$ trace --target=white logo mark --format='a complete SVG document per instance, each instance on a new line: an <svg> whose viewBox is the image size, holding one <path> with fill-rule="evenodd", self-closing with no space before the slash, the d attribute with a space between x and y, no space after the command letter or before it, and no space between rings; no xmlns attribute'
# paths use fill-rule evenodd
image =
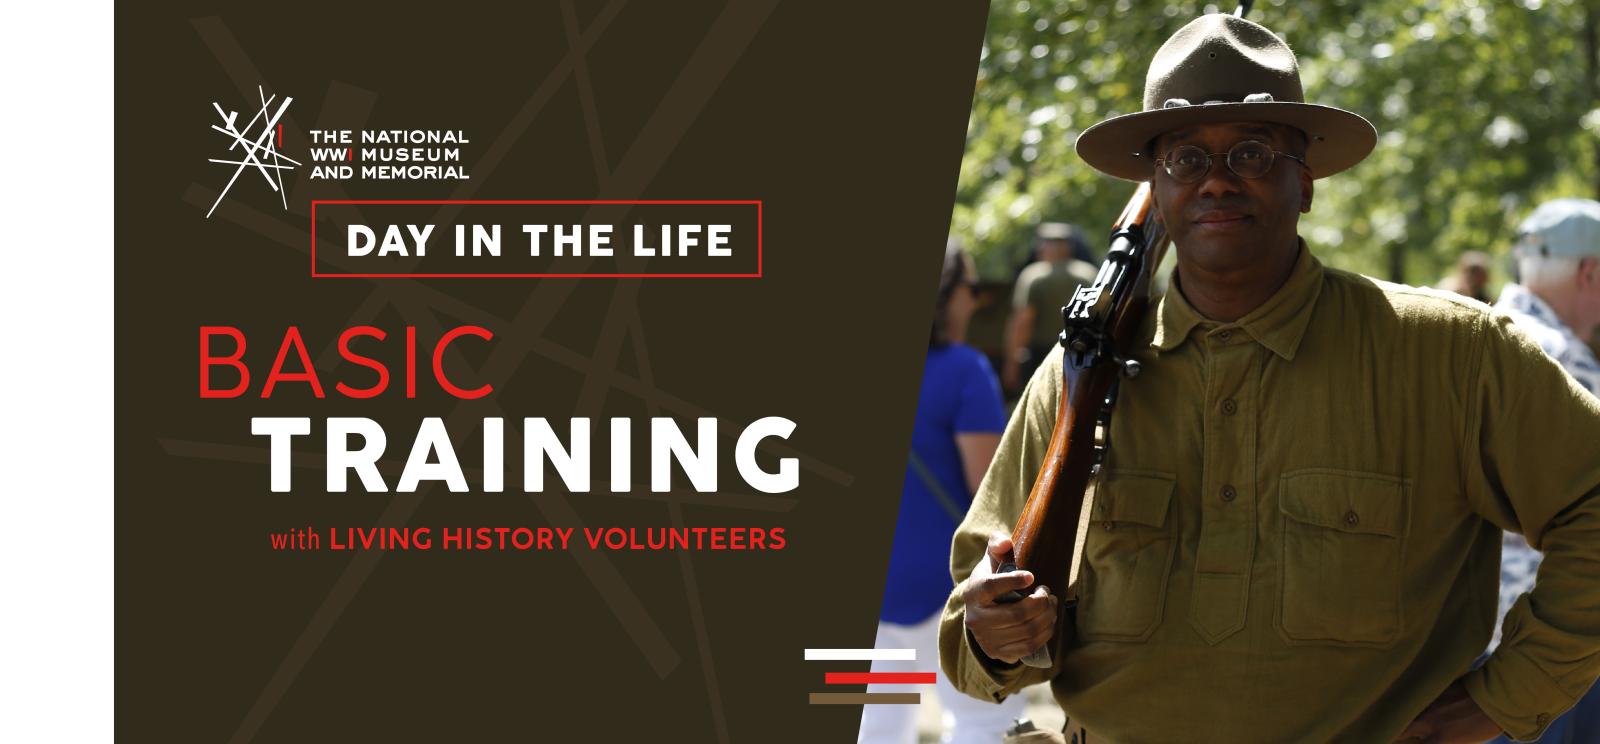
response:
<svg viewBox="0 0 1600 744"><path fill-rule="evenodd" d="M232 138L227 150L231 153L235 147L243 146L243 160L234 160L211 158L208 162L236 165L233 174L207 214L208 219L247 166L254 166L272 190L278 193L286 211L287 205L282 180L282 170L291 170L300 162L279 153L277 148L281 143L280 121L293 99L286 97L272 114L269 107L277 98L265 96L263 88L257 86L262 108L242 129L235 128L238 112L223 110L219 104L212 102L224 125L210 127ZM262 129L252 138L247 140L247 135L260 120ZM294 165L284 165L285 161Z"/></svg>

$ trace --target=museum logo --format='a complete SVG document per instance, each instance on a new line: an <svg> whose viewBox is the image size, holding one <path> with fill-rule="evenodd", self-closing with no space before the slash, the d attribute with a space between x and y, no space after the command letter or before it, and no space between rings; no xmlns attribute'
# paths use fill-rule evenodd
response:
<svg viewBox="0 0 1600 744"><path fill-rule="evenodd" d="M220 124L213 124L211 128L226 137L227 144L220 157L210 158L208 162L232 167L232 172L207 214L208 219L247 169L255 169L271 190L277 193L285 211L288 207L283 182L283 171L293 169L299 162L282 154L283 138L282 120L293 100L287 96L279 102L276 95L268 96L258 85L259 110L247 121L240 125L240 112L225 109L217 101L212 104L220 119Z"/></svg>

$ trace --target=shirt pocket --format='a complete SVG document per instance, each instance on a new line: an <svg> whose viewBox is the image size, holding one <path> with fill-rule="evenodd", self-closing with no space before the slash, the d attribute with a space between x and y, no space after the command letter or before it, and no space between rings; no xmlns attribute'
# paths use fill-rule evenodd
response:
<svg viewBox="0 0 1600 744"><path fill-rule="evenodd" d="M1282 634L1292 643L1385 646L1396 639L1402 626L1401 581L1406 520L1406 481L1392 476L1330 469L1314 469L1285 474L1281 480L1279 500L1282 522L1281 601L1279 612Z"/></svg>
<svg viewBox="0 0 1600 744"><path fill-rule="evenodd" d="M1085 535L1081 595L1077 611L1077 632L1085 640L1142 641L1148 639L1161 619L1175 542L1169 514L1175 480L1172 474L1151 472L1109 471L1096 489L1091 522Z"/></svg>

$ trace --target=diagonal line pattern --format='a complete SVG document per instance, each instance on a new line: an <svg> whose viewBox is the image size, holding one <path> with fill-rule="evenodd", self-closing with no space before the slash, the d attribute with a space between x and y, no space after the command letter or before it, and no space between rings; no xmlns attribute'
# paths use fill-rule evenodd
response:
<svg viewBox="0 0 1600 744"><path fill-rule="evenodd" d="M467 199L476 194L479 187L499 166L514 144L518 142L543 108L565 82L578 63L618 14L624 4L623 0L612 0L603 8L589 27L580 34L567 54L559 61L523 107L518 111L474 166L474 179L460 183L450 199ZM445 205L440 209L433 222L438 225L453 220L462 207L458 205Z"/></svg>
<svg viewBox="0 0 1600 744"><path fill-rule="evenodd" d="M726 744L729 740L726 717L717 679L715 661L711 650L705 617L691 555L685 551L678 554L679 565L684 584L684 594L689 608L714 728L719 743ZM630 337L633 341L633 351L641 382L653 388L653 376L644 337L642 318L635 311L630 318ZM672 527L681 528L685 526L681 502L675 500L668 503L668 511ZM659 406L646 402L651 417L660 415Z"/></svg>
<svg viewBox="0 0 1600 744"><path fill-rule="evenodd" d="M576 14L571 0L563 0L561 7L565 31L572 50L573 72L586 126L597 184L603 184L608 176L607 157L599 124L593 89L589 79L586 55L580 48L581 41Z"/></svg>
<svg viewBox="0 0 1600 744"><path fill-rule="evenodd" d="M609 188L639 194L661 166L775 6L775 0L729 6L715 22L607 183ZM377 555L368 560L354 559L348 567L234 735L233 741L249 741L376 565ZM504 344L496 345L480 373L483 380L504 382L520 366L554 313L572 291L572 283L540 283L512 322ZM419 295L424 294L416 284L401 284L389 294L401 313L418 326L436 327L437 319ZM616 324L610 318L632 318L638 282L623 282L615 294L606 325L626 330L626 323ZM396 497L380 518L380 527L393 521L402 524L415 512L424 493ZM539 494L533 501L559 523L574 524L578 520L563 497ZM593 361L600 367L609 365L614 373L621 335L603 330ZM534 97L507 128L519 137L543 102ZM677 663L667 644L668 658L645 651L662 677ZM590 42L621 4L614 1L584 35ZM591 575L603 597L617 613L618 586L604 587ZM504 135L491 150L490 169L511 145ZM449 418L457 421L463 411L482 407L460 404ZM601 391L586 394L598 406L605 398ZM619 576L617 580L622 595L633 596ZM248 59L241 54L235 60L250 69ZM576 49L562 63L570 66ZM230 62L212 46L225 66ZM631 619L618 612L626 627ZM469 192L479 180L462 187ZM231 38L216 20L219 32ZM726 740L725 724L718 732Z"/></svg>
<svg viewBox="0 0 1600 744"><path fill-rule="evenodd" d="M381 552L363 552L352 559L257 698L229 741L235 743L250 742L385 555ZM679 656L629 585L606 554L580 550L575 546L568 552L659 675L664 677L679 663ZM404 526L410 522L425 496L435 490L438 483L429 481L413 493L397 495L381 513L376 526L384 528ZM554 494L530 494L530 498L549 523L581 529L586 526L564 497ZM448 431L462 432L473 417L505 415L491 399L460 401L444 421ZM397 297L397 309L406 317L417 317L419 329L437 335L441 332L435 317L410 296ZM514 451L521 448L518 436L508 431L504 444ZM447 349L454 362L461 362L458 351Z"/></svg>
<svg viewBox="0 0 1600 744"><path fill-rule="evenodd" d="M439 311L486 328L499 334L509 327L508 322L488 312L426 284L412 279L390 277L381 285L378 280L369 280L378 286L377 292L386 297L399 290L426 301ZM249 229L256 234L303 254L309 255L309 233L299 226L288 223L231 200L219 208L219 217ZM217 193L202 186L191 184L181 197L183 201L200 207ZM333 257L328 260L336 265L344 265L339 258Z"/></svg>
<svg viewBox="0 0 1600 744"><path fill-rule="evenodd" d="M688 602L717 741L721 744L728 742L728 731L691 556L685 551L678 555L685 596ZM562 0L562 10L566 34L573 49L576 84L584 117L596 178L603 194L610 183L603 137L584 54L578 49L577 17L570 0ZM616 334L617 318L622 315L629 319L628 327L622 331L633 339L636 365L640 372L640 381L648 388L654 387L643 339L643 328L635 304L639 284L637 279L628 279L614 292L611 308L603 327L599 344L606 351L595 354L610 353L614 362L609 367L615 372L615 356L620 350L607 344ZM580 399L590 397L592 383L598 391L592 402L598 410L610 385L601 386L597 376L588 376ZM681 503L673 501L667 504L672 526L679 529L684 526ZM652 417L660 415L659 405L646 403Z"/></svg>
<svg viewBox="0 0 1600 744"><path fill-rule="evenodd" d="M586 30L581 33L568 54L562 57L535 89L529 98L496 137L474 167L477 177L460 185L451 195L451 199L466 199L476 194L479 187L501 164L513 145L518 142L549 101L566 81L576 60L588 50L620 12L624 0L613 0L604 7ZM372 294L359 306L343 327L367 324L392 303L385 285L379 284ZM454 219L461 209L460 205L443 205L432 221L437 224ZM401 264L413 266L421 259L413 258Z"/></svg>

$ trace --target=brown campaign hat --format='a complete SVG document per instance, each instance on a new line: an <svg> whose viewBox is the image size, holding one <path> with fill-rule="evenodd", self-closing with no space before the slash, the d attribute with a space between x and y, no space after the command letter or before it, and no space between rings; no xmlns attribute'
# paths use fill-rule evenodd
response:
<svg viewBox="0 0 1600 744"><path fill-rule="evenodd" d="M1369 154L1376 142L1376 130L1370 122L1355 113L1328 106L1305 103L1296 57L1288 46L1264 26L1231 15L1213 14L1200 17L1182 28L1157 50L1147 74L1142 112L1118 116L1095 124L1080 135L1075 150L1090 166L1110 175L1133 181L1150 180L1157 155L1147 151L1152 141L1161 134L1199 124L1230 122L1266 122L1286 125L1303 131L1309 139L1306 161L1314 178L1324 177L1350 168Z"/></svg>

